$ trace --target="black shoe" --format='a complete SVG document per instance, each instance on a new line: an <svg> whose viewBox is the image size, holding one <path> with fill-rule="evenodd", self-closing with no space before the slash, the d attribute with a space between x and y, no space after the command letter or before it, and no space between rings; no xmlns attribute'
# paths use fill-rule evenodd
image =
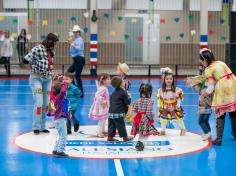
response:
<svg viewBox="0 0 236 176"><path fill-rule="evenodd" d="M67 134L69 135L72 134L71 130L67 130Z"/></svg>
<svg viewBox="0 0 236 176"><path fill-rule="evenodd" d="M46 129L42 130L39 132L46 133L50 133L50 131Z"/></svg>
<svg viewBox="0 0 236 176"><path fill-rule="evenodd" d="M74 124L74 132L77 132L79 129L79 122L78 124Z"/></svg>
<svg viewBox="0 0 236 176"><path fill-rule="evenodd" d="M39 135L40 131L38 130L33 130L34 135Z"/></svg>
<svg viewBox="0 0 236 176"><path fill-rule="evenodd" d="M137 151L143 151L144 150L144 146L142 142L140 141L138 141L135 147Z"/></svg>
<svg viewBox="0 0 236 176"><path fill-rule="evenodd" d="M212 141L213 146L214 145L221 146L222 142L221 140L216 140L218 139Z"/></svg>
<svg viewBox="0 0 236 176"><path fill-rule="evenodd" d="M107 140L107 141L112 142L118 142L120 141L112 137L108 137Z"/></svg>
<svg viewBox="0 0 236 176"><path fill-rule="evenodd" d="M123 142L131 142L133 139L133 137L123 137Z"/></svg>
<svg viewBox="0 0 236 176"><path fill-rule="evenodd" d="M63 152L57 152L57 155L56 153L55 157L60 158L67 158L69 155Z"/></svg>
<svg viewBox="0 0 236 176"><path fill-rule="evenodd" d="M57 151L53 150L52 153L53 155L57 155Z"/></svg>

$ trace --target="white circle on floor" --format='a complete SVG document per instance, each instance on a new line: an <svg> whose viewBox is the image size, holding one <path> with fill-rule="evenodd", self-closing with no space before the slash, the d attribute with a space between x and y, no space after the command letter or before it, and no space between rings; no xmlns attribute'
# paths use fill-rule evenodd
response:
<svg viewBox="0 0 236 176"><path fill-rule="evenodd" d="M171 156L175 156L197 152L198 152L207 148L211 145L209 141L202 141L200 135L191 132L187 132L185 136L180 136L180 131L173 129L166 129L166 136L150 136L146 142L144 142L145 147L144 151L139 152L135 150L136 138L131 142L126 143L121 140L117 135L116 138L122 142L107 142L106 138L97 138L96 133L97 126L80 126L80 133L72 133L72 135L68 135L66 150L65 152L71 157L85 158L104 159L121 159L144 158L167 157ZM25 133L17 136L14 141L16 145L20 148L28 151L51 155L55 143L57 138L57 132L55 129L51 129L49 134L45 134L35 135L31 132ZM131 130L131 126L127 126L128 134Z"/></svg>

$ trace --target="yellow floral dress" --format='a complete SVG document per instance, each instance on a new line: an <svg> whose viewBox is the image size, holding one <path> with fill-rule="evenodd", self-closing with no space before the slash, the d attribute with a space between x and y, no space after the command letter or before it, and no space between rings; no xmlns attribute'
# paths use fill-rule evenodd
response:
<svg viewBox="0 0 236 176"><path fill-rule="evenodd" d="M172 90L168 90L164 92L163 93L162 88L159 89L157 94L159 110L158 117L162 123L163 120L171 121L174 120L181 121L184 117L183 109L181 106L178 108L177 109L177 104L183 101L183 90L177 87L174 93Z"/></svg>
<svg viewBox="0 0 236 176"><path fill-rule="evenodd" d="M231 112L236 110L236 77L225 63L220 61L215 61L207 67L205 71L205 77L208 78L208 82L210 79L214 79L215 83L216 83L213 98L212 104L212 108L215 109L216 115L218 117L222 115L226 112Z"/></svg>

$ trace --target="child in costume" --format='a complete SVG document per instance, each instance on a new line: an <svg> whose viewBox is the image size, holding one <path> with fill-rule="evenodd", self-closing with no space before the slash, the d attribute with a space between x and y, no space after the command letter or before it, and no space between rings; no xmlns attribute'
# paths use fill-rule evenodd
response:
<svg viewBox="0 0 236 176"><path fill-rule="evenodd" d="M127 75L129 71L129 68L127 64L125 63L118 63L117 70L117 75L121 77L125 82L124 90L125 89L127 91L131 88L131 84L127 78Z"/></svg>
<svg viewBox="0 0 236 176"><path fill-rule="evenodd" d="M110 83L110 77L108 74L104 73L102 73L98 78L98 84L99 86L97 92L96 92L94 100L89 112L89 118L93 119L94 120L98 120L97 133L98 137L104 138L106 120L107 120L109 115L108 112L110 104L109 101L109 96L108 87Z"/></svg>
<svg viewBox="0 0 236 176"><path fill-rule="evenodd" d="M50 92L50 98L49 109L47 115L48 116L54 116L55 109L54 102L55 96L53 92L54 92L54 84L58 82L62 82L63 80L63 75L58 75L60 74L56 75L53 77L53 79Z"/></svg>
<svg viewBox="0 0 236 176"><path fill-rule="evenodd" d="M149 135L159 135L159 133L152 123L154 123L153 116L153 106L154 102L151 98L152 92L152 86L149 84L141 84L140 88L139 89L140 95L140 99L136 101L133 105L133 112L137 115L135 115L132 129L131 134L133 134L135 137L137 133L138 135L139 133L139 138L137 143L135 147L137 151L143 151L144 147L144 146L143 142L146 140Z"/></svg>
<svg viewBox="0 0 236 176"><path fill-rule="evenodd" d="M132 140L133 139L128 137L124 120L125 114L126 114L128 110L128 106L130 105L131 101L127 93L124 89L125 83L123 79L120 77L116 76L112 78L111 83L111 84L114 89L114 90L110 96L109 119L108 117L108 136L107 140L113 142L119 141L118 140L114 138L116 133L116 129L118 130L119 136L123 138L123 142L128 142Z"/></svg>
<svg viewBox="0 0 236 176"><path fill-rule="evenodd" d="M75 77L73 73L66 72L64 78L69 84L67 91L67 95L66 97L68 100L70 104L69 103L69 107L71 118L69 119L67 119L67 133L69 134L73 133L71 131L71 122L73 123L74 127L74 132L77 132L79 129L79 121L76 119L75 114L78 107L78 100L82 95L82 93L79 88L72 83Z"/></svg>
<svg viewBox="0 0 236 176"><path fill-rule="evenodd" d="M131 94L127 91L131 88L131 84L129 80L127 79L127 75L129 71L129 68L127 64L125 63L118 63L117 69L116 71L118 75L119 76L124 80L125 84L124 88L128 95L131 97ZM130 106L129 105L128 110L125 117L125 121L129 123L133 121L132 107Z"/></svg>
<svg viewBox="0 0 236 176"><path fill-rule="evenodd" d="M204 135L202 135L202 140L204 141L210 139L211 139L212 135L211 134L211 128L209 124L209 119L212 111L211 109L211 105L213 93L210 94L206 96L201 95L200 91L205 91L207 86L206 81L206 79L204 75L204 67L201 67L200 73L201 75L196 76L187 78L187 85L195 88L199 93L199 112L198 110L199 116L199 124L202 129L202 130L204 133Z"/></svg>
<svg viewBox="0 0 236 176"><path fill-rule="evenodd" d="M167 123L170 122L176 121L180 126L181 130L180 129L180 134L181 136L186 134L186 131L183 119L184 115L183 114L183 110L181 106L181 102L183 101L183 92L180 88L175 86L174 81L174 77L172 73L167 73L164 75L162 88L159 89L157 94L158 102L159 113L158 116L160 119L162 131L161 129L161 135L165 135L167 133L165 132Z"/></svg>
<svg viewBox="0 0 236 176"><path fill-rule="evenodd" d="M69 102L66 98L66 92L68 88L69 82L68 83L67 79L64 79L62 83L60 82L55 83L53 89L54 87L54 93L55 97L54 102L55 107L54 124L56 129L58 133L58 138L55 144L54 149L52 153L55 157L68 157L68 155L64 152L65 150L67 137L66 122L69 117Z"/></svg>

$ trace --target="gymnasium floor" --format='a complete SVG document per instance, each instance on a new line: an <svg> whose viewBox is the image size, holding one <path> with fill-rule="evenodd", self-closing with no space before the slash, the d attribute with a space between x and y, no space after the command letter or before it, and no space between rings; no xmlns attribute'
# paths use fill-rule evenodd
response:
<svg viewBox="0 0 236 176"><path fill-rule="evenodd" d="M182 155L173 155L169 157L149 157L136 159L135 157L128 159L117 159L116 157L108 159L101 158L96 159L96 156L89 158L82 158L78 157L72 158L55 158L42 152L32 152L16 145L16 139L19 135L27 133L30 137L34 136L30 133L32 126L32 115L33 101L30 87L27 79L14 79L10 80L4 79L0 79L0 143L0 176L6 176L10 175L19 176L49 175L68 176L77 175L96 176L131 175L139 176L143 175L162 176L196 176L209 176L236 175L235 159L236 157L236 143L233 139L230 133L230 128L229 119L227 117L223 143L222 147L211 147L210 144L203 148L186 153ZM183 107L186 113L185 124L188 131L201 134L201 130L198 124L197 106L198 102L198 94L191 88L186 88L184 81L178 80L177 85L183 89L185 93L184 98ZM85 98L80 101L80 107L77 112L77 116L82 125L91 126L96 125L96 121L89 120L87 116L96 88L95 80L84 80ZM141 82L150 82L153 86L153 99L156 99L155 93L161 84L161 80L155 79L150 80L143 78L131 79L132 87L130 91L132 94L132 100L138 99L138 89ZM210 121L213 133L215 137L215 118L212 114ZM191 146L191 141L186 145L178 145L179 149ZM51 125L51 119L48 117L48 125ZM34 137L36 141L40 143L40 138ZM156 127L160 126L156 119ZM155 107L155 115L158 113ZM199 135L195 135L196 141ZM45 134L42 138L48 138ZM46 147L42 145L38 149ZM82 133L72 135L81 135ZM181 137L179 141L181 143ZM171 124L169 127L172 128Z"/></svg>

